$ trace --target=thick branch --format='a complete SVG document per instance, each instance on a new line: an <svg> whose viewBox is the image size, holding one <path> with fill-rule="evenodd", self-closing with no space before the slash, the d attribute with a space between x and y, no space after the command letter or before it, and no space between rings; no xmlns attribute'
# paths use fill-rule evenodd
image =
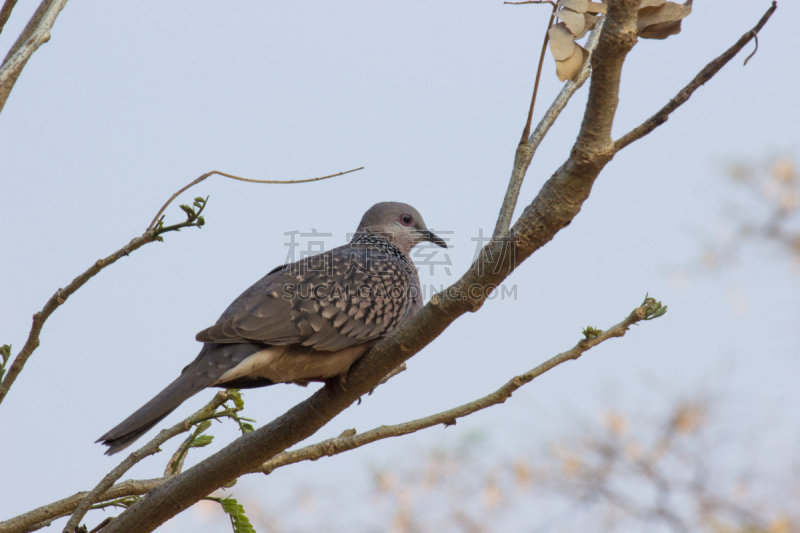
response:
<svg viewBox="0 0 800 533"><path fill-rule="evenodd" d="M7 55L0 70L0 111L2 111L10 92L22 70L32 55L39 47L50 39L50 32L60 12L66 4L66 0L43 0Z"/></svg>
<svg viewBox="0 0 800 533"><path fill-rule="evenodd" d="M39 337L42 327L51 314L71 295L102 270L141 247L160 238L161 233L179 228L199 224L190 221L159 229L154 227L169 204L180 194L213 174L217 174L237 180L256 183L277 184L288 184L322 180L350 173L363 168L363 167L327 176L305 180L282 181L253 180L216 171L212 171L201 176L175 193L159 211L153 221L141 236L135 238L122 248L103 259L99 259L87 270L72 281L66 288L58 290L48 301L42 310L34 314L32 327L26 342L21 350L16 356L0 384L0 403L1 403L29 358L38 347L40 342Z"/></svg>
<svg viewBox="0 0 800 533"><path fill-rule="evenodd" d="M683 104L690 98L694 91L707 82L751 41L765 25L777 8L777 4L774 0L771 6L753 29L746 33L731 47L721 55L712 61L696 75L694 79L685 87L659 111L639 126L625 135L615 142L615 151L619 151L635 141L650 133L668 120L670 114Z"/></svg>
<svg viewBox="0 0 800 533"><path fill-rule="evenodd" d="M624 336L630 326L644 319L648 311L647 305L643 305L632 312L626 319L595 337L582 340L571 349L555 356L526 373L516 376L494 392L471 402L433 415L400 424L379 427L363 433L336 437L297 450L282 452L263 464L257 471L268 474L280 467L307 460L314 461L322 457L331 456L354 449L379 440L410 434L440 424L447 426L456 424L456 419L465 417L476 412L504 402L520 387L564 362L577 359L585 352L597 345L611 338Z"/></svg>
<svg viewBox="0 0 800 533"><path fill-rule="evenodd" d="M592 61L593 73L585 119L570 158L553 176L514 226L516 240L491 242L464 276L446 291L437 295L408 323L375 346L348 373L347 389L326 386L272 422L240 438L200 463L165 482L128 509L104 529L105 533L126 532L148 532L221 486L256 468L290 446L307 438L377 384L381 378L426 346L460 315L479 309L490 292L487 287L498 286L519 263L552 239L557 232L571 222L588 196L595 178L614 154L610 131L617 104L620 73L624 59L636 40L637 0L617 0L609 3L607 19Z"/></svg>
<svg viewBox="0 0 800 533"><path fill-rule="evenodd" d="M528 138L526 143L520 143L517 148L511 176L493 235L495 239L501 238L507 234L525 176L535 153L545 136L571 98L582 86L589 77L591 69L591 61L587 61L579 75L575 80L568 80L548 110L542 118L534 131ZM600 17L597 24L590 34L586 46L586 51L591 55L596 47L605 21L605 17ZM533 107L533 101L528 119L530 120Z"/></svg>

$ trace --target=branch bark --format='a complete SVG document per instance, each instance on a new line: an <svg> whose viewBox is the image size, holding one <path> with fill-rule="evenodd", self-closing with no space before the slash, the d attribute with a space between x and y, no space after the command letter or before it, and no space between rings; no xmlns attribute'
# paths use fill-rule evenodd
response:
<svg viewBox="0 0 800 533"><path fill-rule="evenodd" d="M50 40L50 31L67 0L43 0L14 44L5 58L0 69L0 112L1 112L16 81L27 62L35 51L43 44Z"/></svg>
<svg viewBox="0 0 800 533"><path fill-rule="evenodd" d="M557 232L571 222L588 196L598 174L614 154L610 132L617 105L621 68L627 53L635 45L638 0L617 0L609 3L607 19L592 61L593 74L584 121L569 159L550 179L514 226L512 234L517 238L489 243L467 273L446 291L437 295L408 323L372 348L349 372L347 390L326 386L272 422L240 438L199 464L168 480L125 511L105 529L106 533L150 531L219 487L256 468L290 446L307 438L377 384L381 378L426 346L460 315L479 310L490 291L486 287L496 287L525 259L552 239ZM508 244L514 254L503 253Z"/></svg>
<svg viewBox="0 0 800 533"><path fill-rule="evenodd" d="M51 314L71 295L102 270L141 247L160 238L159 235L165 231L196 224L177 224L161 230L154 227L168 205L180 194L213 174L217 174L237 180L256 183L277 184L291 184L322 180L350 173L362 169L362 167L355 169L327 176L305 180L283 181L254 180L235 176L217 171L212 171L201 176L175 193L159 211L155 218L142 235L133 239L125 246L105 258L97 260L91 267L72 281L66 288L60 289L50 298L41 311L34 314L32 327L26 342L14 359L0 385L0 404L4 400L9 390L31 355L38 347L40 342L39 337L42 327Z"/></svg>

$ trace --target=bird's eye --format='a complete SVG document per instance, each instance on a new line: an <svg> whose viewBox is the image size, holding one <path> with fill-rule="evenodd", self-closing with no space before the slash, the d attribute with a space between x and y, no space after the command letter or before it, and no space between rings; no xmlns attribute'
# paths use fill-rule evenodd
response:
<svg viewBox="0 0 800 533"><path fill-rule="evenodd" d="M407 226L409 226L413 223L413 219L410 215L406 214L405 214L400 216L400 221L403 225Z"/></svg>

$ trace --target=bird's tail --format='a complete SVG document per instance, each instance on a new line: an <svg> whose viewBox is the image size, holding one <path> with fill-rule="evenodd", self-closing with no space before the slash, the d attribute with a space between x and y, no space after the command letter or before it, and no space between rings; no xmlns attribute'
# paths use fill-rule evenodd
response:
<svg viewBox="0 0 800 533"><path fill-rule="evenodd" d="M152 399L122 422L99 438L97 441L109 447L105 454L112 455L126 448L169 414L186 400L208 385L190 377L190 373L184 373Z"/></svg>

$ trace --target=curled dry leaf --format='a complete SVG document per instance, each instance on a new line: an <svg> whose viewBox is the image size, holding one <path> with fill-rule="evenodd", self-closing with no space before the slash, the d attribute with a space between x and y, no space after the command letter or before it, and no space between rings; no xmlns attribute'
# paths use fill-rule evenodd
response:
<svg viewBox="0 0 800 533"><path fill-rule="evenodd" d="M562 21L573 36L573 38L578 38L579 35L585 35L584 29L585 23L584 15L570 9L562 9L556 12L556 16Z"/></svg>
<svg viewBox="0 0 800 533"><path fill-rule="evenodd" d="M656 24L647 27L646 29L639 32L639 37L646 39L657 39L661 40L673 35L680 33L681 29L681 20L673 21Z"/></svg>
<svg viewBox="0 0 800 533"><path fill-rule="evenodd" d="M560 0L556 3L558 7L565 8L572 10L579 13L583 13L587 11L590 3L589 0Z"/></svg>
<svg viewBox="0 0 800 533"><path fill-rule="evenodd" d="M550 49L553 56L556 61L565 61L574 55L579 47L578 45L574 43L574 35L569 31L564 23L557 23L548 30Z"/></svg>
<svg viewBox="0 0 800 533"><path fill-rule="evenodd" d="M585 62L589 57L589 53L582 47L574 43L577 51L569 58L563 61L556 61L556 71L559 81L573 80L578 76L582 69Z"/></svg>
<svg viewBox="0 0 800 533"><path fill-rule="evenodd" d="M663 39L671 35L678 34L681 30L681 20L690 14L692 9L692 0L688 0L683 4L678 4L673 2L667 1L658 6L646 7L639 10L639 16L637 27L639 33L639 37L649 39Z"/></svg>

